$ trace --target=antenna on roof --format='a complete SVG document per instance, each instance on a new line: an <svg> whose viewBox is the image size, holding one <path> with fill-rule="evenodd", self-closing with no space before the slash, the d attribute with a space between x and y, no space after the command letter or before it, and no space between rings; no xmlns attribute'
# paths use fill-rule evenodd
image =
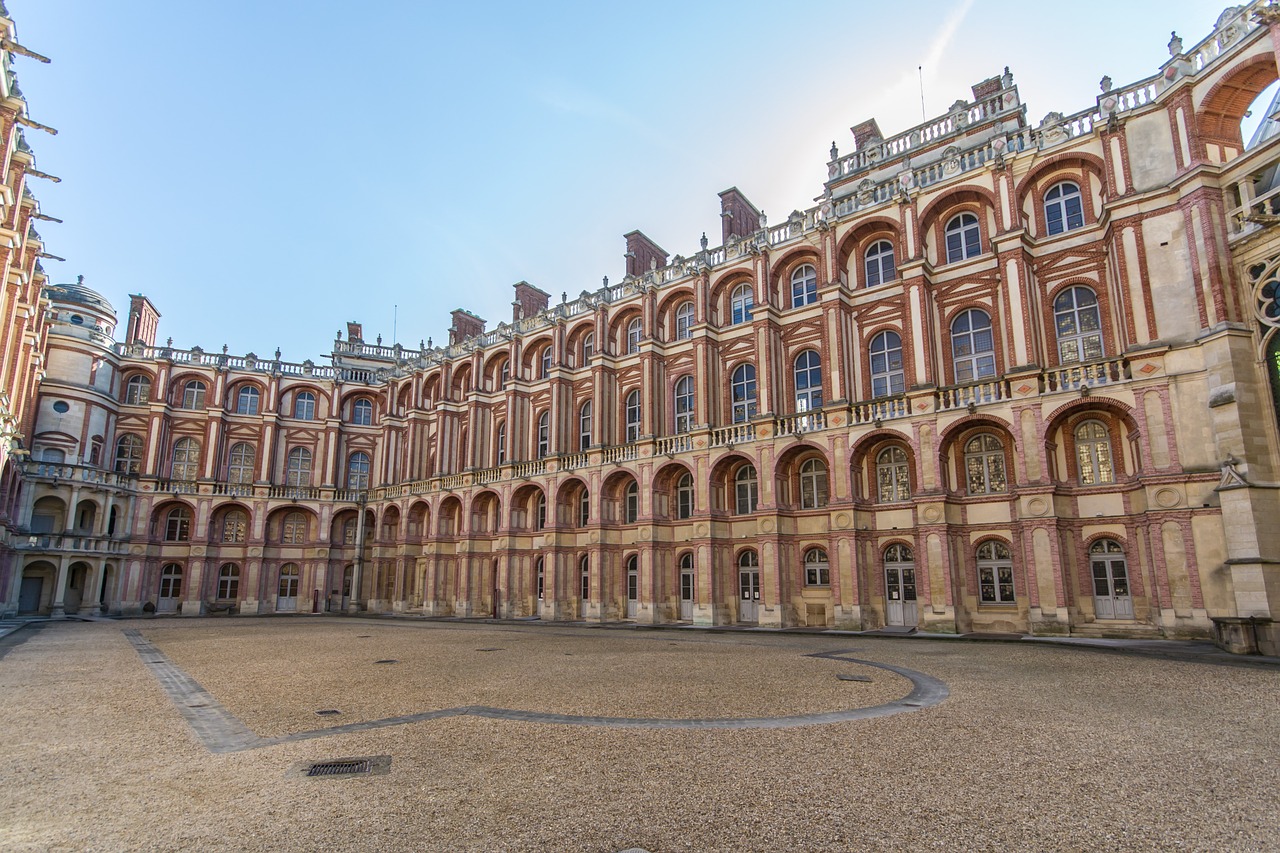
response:
<svg viewBox="0 0 1280 853"><path fill-rule="evenodd" d="M925 102L923 81L922 64L918 68L920 93L922 113L922 122L927 121L927 115L925 106Z"/></svg>
<svg viewBox="0 0 1280 853"><path fill-rule="evenodd" d="M393 334L392 338L393 346L397 341L397 331L398 309L398 304L393 304Z"/></svg>

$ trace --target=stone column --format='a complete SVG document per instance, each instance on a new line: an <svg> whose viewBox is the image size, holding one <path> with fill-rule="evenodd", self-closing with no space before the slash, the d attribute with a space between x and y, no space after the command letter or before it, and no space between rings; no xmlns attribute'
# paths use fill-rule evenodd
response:
<svg viewBox="0 0 1280 853"><path fill-rule="evenodd" d="M68 563L69 557L66 553L59 555L58 566L54 586L54 596L51 608L51 617L65 617L64 603L68 578Z"/></svg>

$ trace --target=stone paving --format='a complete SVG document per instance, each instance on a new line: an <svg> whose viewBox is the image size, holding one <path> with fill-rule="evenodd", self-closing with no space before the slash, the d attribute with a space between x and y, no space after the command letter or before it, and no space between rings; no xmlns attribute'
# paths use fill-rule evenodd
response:
<svg viewBox="0 0 1280 853"><path fill-rule="evenodd" d="M46 623L0 641L0 723L7 735L7 761L0 764L0 848L8 849L315 849L618 850L1145 849L1259 850L1280 846L1272 781L1280 767L1280 671L1038 645L783 634L621 631L543 626L406 623L382 619L278 619ZM358 756L385 759L384 774L310 779L297 768Z"/></svg>

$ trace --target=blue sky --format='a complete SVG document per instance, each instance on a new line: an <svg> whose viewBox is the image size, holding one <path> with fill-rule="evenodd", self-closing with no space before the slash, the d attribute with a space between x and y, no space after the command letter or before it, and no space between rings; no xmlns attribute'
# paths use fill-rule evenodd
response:
<svg viewBox="0 0 1280 853"><path fill-rule="evenodd" d="M623 234L638 227L672 254L692 255L703 231L719 243L718 191L736 185L776 223L820 194L830 142L851 151L850 125L874 115L887 135L920 123L919 64L930 117L1009 64L1035 124L1051 109L1070 114L1092 104L1104 73L1121 85L1156 72L1173 29L1191 46L1209 33L1223 6L1205 2L1022 4L977 0L901 3L442 3L401 0L226 0L214 3L130 0L6 0L23 44L54 59L50 66L19 58L15 65L34 119L59 129L58 137L27 131L40 169L63 178L61 185L32 181L43 210L66 224L41 223L48 251L69 261L45 263L55 282L82 275L124 314L130 292L145 292L162 312L161 334L177 344L266 354L278 347L294 362L323 354L347 320L363 321L367 339L392 339L393 305L398 305L397 339L407 345L446 339L450 310L464 306L495 324L511 317L512 283L525 279L560 298L623 276Z"/></svg>

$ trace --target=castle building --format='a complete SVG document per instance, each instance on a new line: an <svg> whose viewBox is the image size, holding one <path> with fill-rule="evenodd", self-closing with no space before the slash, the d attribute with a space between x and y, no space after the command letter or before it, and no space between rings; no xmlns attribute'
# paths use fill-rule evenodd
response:
<svg viewBox="0 0 1280 853"><path fill-rule="evenodd" d="M159 312L144 295L133 295L121 341L114 307L82 284L46 286L48 341L33 423L0 498L8 531L0 561L0 610L22 613L320 613L352 610L559 620L671 622L1124 636L1212 636L1229 649L1278 651L1280 603L1280 334L1280 138L1272 115L1247 145L1240 132L1246 110L1277 76L1280 10L1258 2L1225 11L1208 37L1188 48L1175 35L1168 60L1151 78L1103 90L1084 110L1032 120L1009 70L978 83L944 115L886 138L873 119L854 126L851 151L833 146L818 204L771 223L737 187L721 192L721 235L674 258L639 230L626 234L626 278L560 302L525 281L514 285L513 318L494 327L465 310L454 311L447 346L410 349L365 341L357 322L335 340L328 365L157 344Z"/></svg>

